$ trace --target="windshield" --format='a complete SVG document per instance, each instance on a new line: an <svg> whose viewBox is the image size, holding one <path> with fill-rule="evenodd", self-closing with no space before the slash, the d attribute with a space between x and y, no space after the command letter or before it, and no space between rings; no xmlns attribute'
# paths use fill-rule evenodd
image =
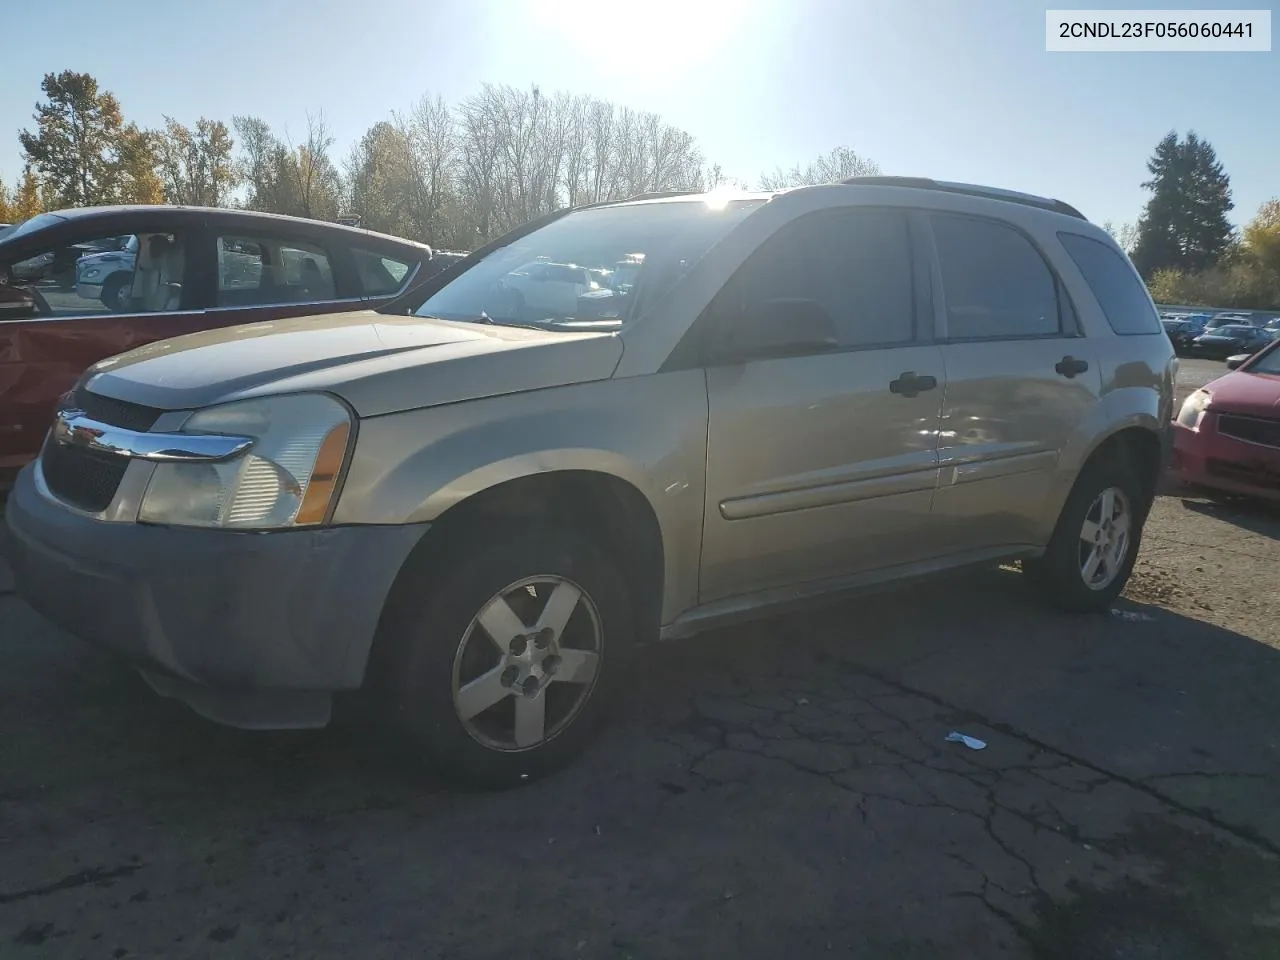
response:
<svg viewBox="0 0 1280 960"><path fill-rule="evenodd" d="M667 291L712 245L765 200L757 198L714 205L690 200L603 207L573 212L497 250L432 295L415 311L416 315L455 320L564 329L587 327L618 328Z"/></svg>
<svg viewBox="0 0 1280 960"><path fill-rule="evenodd" d="M11 232L4 234L0 239L9 240L35 231L59 222L66 218L50 213L45 213L30 218L13 228Z"/></svg>
<svg viewBox="0 0 1280 960"><path fill-rule="evenodd" d="M1248 368L1248 373L1276 375L1280 377L1280 345L1274 345L1257 355Z"/></svg>

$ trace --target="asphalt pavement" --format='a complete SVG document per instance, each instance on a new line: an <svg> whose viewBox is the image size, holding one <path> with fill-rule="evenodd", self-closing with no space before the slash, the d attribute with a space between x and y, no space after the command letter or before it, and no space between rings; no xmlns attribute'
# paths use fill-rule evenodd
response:
<svg viewBox="0 0 1280 960"><path fill-rule="evenodd" d="M221 729L156 696L123 666L53 629L19 601L0 566L0 956L7 958L788 957L1278 958L1280 950L1280 511L1207 500L1168 487L1157 500L1130 589L1113 614L1080 619L1046 611L1013 569L988 570L650 649L641 659L614 723L580 761L560 775L510 792L469 793L443 783L354 709L325 731L263 734ZM1223 371L1222 364L1183 362L1179 394ZM982 751L945 739L952 730L985 742Z"/></svg>

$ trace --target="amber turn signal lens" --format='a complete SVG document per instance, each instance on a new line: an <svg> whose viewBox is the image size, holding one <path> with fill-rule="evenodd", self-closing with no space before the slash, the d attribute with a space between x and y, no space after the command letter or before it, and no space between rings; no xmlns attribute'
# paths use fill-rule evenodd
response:
<svg viewBox="0 0 1280 960"><path fill-rule="evenodd" d="M301 505L294 520L294 525L311 525L323 522L329 510L346 454L350 431L349 424L343 423L334 427L323 440Z"/></svg>

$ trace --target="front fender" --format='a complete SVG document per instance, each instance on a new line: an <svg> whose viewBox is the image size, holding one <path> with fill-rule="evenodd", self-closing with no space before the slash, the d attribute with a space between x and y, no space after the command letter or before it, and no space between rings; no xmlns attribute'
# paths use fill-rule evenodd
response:
<svg viewBox="0 0 1280 960"><path fill-rule="evenodd" d="M663 621L696 601L704 497L707 413L705 380L702 371L679 371L659 375L608 380L404 412L363 420L334 518L338 524L402 524L432 521L474 495L507 481L556 471L577 470L607 474L631 485L648 500L660 527L665 559Z"/></svg>

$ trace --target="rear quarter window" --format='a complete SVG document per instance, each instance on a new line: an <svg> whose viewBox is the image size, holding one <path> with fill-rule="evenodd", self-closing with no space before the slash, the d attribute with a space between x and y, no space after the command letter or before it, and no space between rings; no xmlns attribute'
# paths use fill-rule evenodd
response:
<svg viewBox="0 0 1280 960"><path fill-rule="evenodd" d="M358 247L352 247L351 252L360 280L363 294L367 296L384 296L396 293L401 289L411 268L410 263L400 259Z"/></svg>
<svg viewBox="0 0 1280 960"><path fill-rule="evenodd" d="M1126 259L1108 245L1088 237L1070 233L1058 233L1059 239L1090 287L1113 331L1120 335L1130 335L1162 333L1162 326L1146 289L1136 272Z"/></svg>

